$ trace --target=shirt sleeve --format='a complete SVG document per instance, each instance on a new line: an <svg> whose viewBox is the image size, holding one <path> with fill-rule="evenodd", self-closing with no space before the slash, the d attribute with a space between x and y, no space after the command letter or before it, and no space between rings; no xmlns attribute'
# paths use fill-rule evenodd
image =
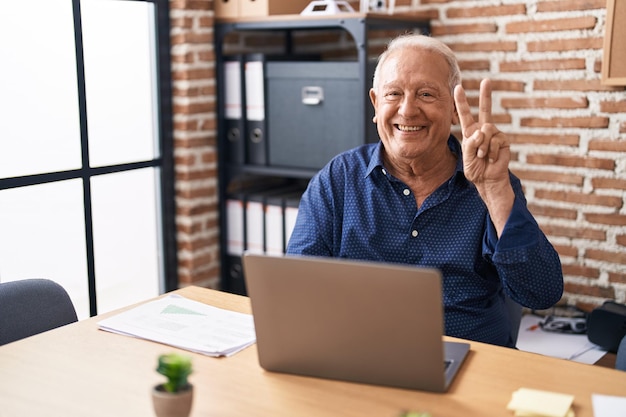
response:
<svg viewBox="0 0 626 417"><path fill-rule="evenodd" d="M496 267L506 293L514 300L524 306L534 309L545 309L551 307L561 299L563 291L563 278L561 264L558 254L541 230L532 215L527 208L525 199L518 188L511 214L499 239L492 223L488 216L486 230L483 245L483 253Z"/></svg>
<svg viewBox="0 0 626 417"><path fill-rule="evenodd" d="M299 206L296 222L288 243L286 251L289 254L320 256L324 256L328 257L333 256L329 239L333 234L332 228L333 220L330 206L332 203L325 191L330 189L322 182L319 174L313 177L301 199Z"/></svg>

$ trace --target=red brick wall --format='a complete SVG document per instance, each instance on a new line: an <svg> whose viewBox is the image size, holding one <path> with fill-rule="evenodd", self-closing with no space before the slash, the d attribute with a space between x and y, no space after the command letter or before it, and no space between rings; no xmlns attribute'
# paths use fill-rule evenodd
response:
<svg viewBox="0 0 626 417"><path fill-rule="evenodd" d="M181 286L192 284L213 287L217 285L219 270L219 244L217 178L216 123L215 108L215 79L213 41L213 0L170 0L173 93L177 220L179 256L179 277Z"/></svg>
<svg viewBox="0 0 626 417"><path fill-rule="evenodd" d="M626 95L623 88L601 85L602 49L606 15L605 0L511 0L507 1L455 0L396 0L396 12L406 12L431 19L432 35L446 42L458 55L471 104L477 106L478 84L483 77L490 77L495 87L493 109L497 123L513 140L511 169L522 179L531 210L561 256L566 282L565 300L588 308L610 298L626 303L626 210L624 206L626 185ZM212 45L213 1L171 0L178 221L181 284L216 285L219 266L216 160L214 59Z"/></svg>

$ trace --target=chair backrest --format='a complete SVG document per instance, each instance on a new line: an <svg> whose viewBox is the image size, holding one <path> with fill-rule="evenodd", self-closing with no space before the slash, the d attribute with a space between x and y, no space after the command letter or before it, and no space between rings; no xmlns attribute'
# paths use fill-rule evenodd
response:
<svg viewBox="0 0 626 417"><path fill-rule="evenodd" d="M626 371L626 334L621 340L617 350L616 361L615 368L619 370Z"/></svg>
<svg viewBox="0 0 626 417"><path fill-rule="evenodd" d="M23 280L0 283L0 345L18 340L77 321L76 311L69 296L63 287L55 282L47 279L27 279Z"/></svg>
<svg viewBox="0 0 626 417"><path fill-rule="evenodd" d="M505 295L505 304L509 317L511 324L511 337L514 344L515 345L517 341L520 326L522 317L522 306L514 301L512 299Z"/></svg>

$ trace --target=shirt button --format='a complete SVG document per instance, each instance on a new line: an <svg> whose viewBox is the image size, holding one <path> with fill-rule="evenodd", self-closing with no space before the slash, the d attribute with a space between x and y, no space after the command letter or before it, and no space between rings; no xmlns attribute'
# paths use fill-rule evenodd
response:
<svg viewBox="0 0 626 417"><path fill-rule="evenodd" d="M408 189L404 189L403 192L404 195L406 196L410 195L410 190Z"/></svg>
<svg viewBox="0 0 626 417"><path fill-rule="evenodd" d="M384 175L387 175L387 173L385 169L383 167L382 172Z"/></svg>
<svg viewBox="0 0 626 417"><path fill-rule="evenodd" d="M418 232L417 230L413 230L411 233L412 237L416 237L418 236Z"/></svg>

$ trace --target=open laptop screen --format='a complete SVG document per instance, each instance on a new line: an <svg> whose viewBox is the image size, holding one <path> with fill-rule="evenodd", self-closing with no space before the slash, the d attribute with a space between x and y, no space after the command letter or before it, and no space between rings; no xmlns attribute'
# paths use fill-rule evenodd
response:
<svg viewBox="0 0 626 417"><path fill-rule="evenodd" d="M441 275L438 270L401 265L339 259L297 256L275 256L246 253L243 258L244 274L254 316L260 365L266 370L357 382L442 392L446 390L450 379L456 372L467 352L469 345L443 347L443 313L441 291ZM452 363L446 379L444 353L460 353L458 358L446 358Z"/></svg>

